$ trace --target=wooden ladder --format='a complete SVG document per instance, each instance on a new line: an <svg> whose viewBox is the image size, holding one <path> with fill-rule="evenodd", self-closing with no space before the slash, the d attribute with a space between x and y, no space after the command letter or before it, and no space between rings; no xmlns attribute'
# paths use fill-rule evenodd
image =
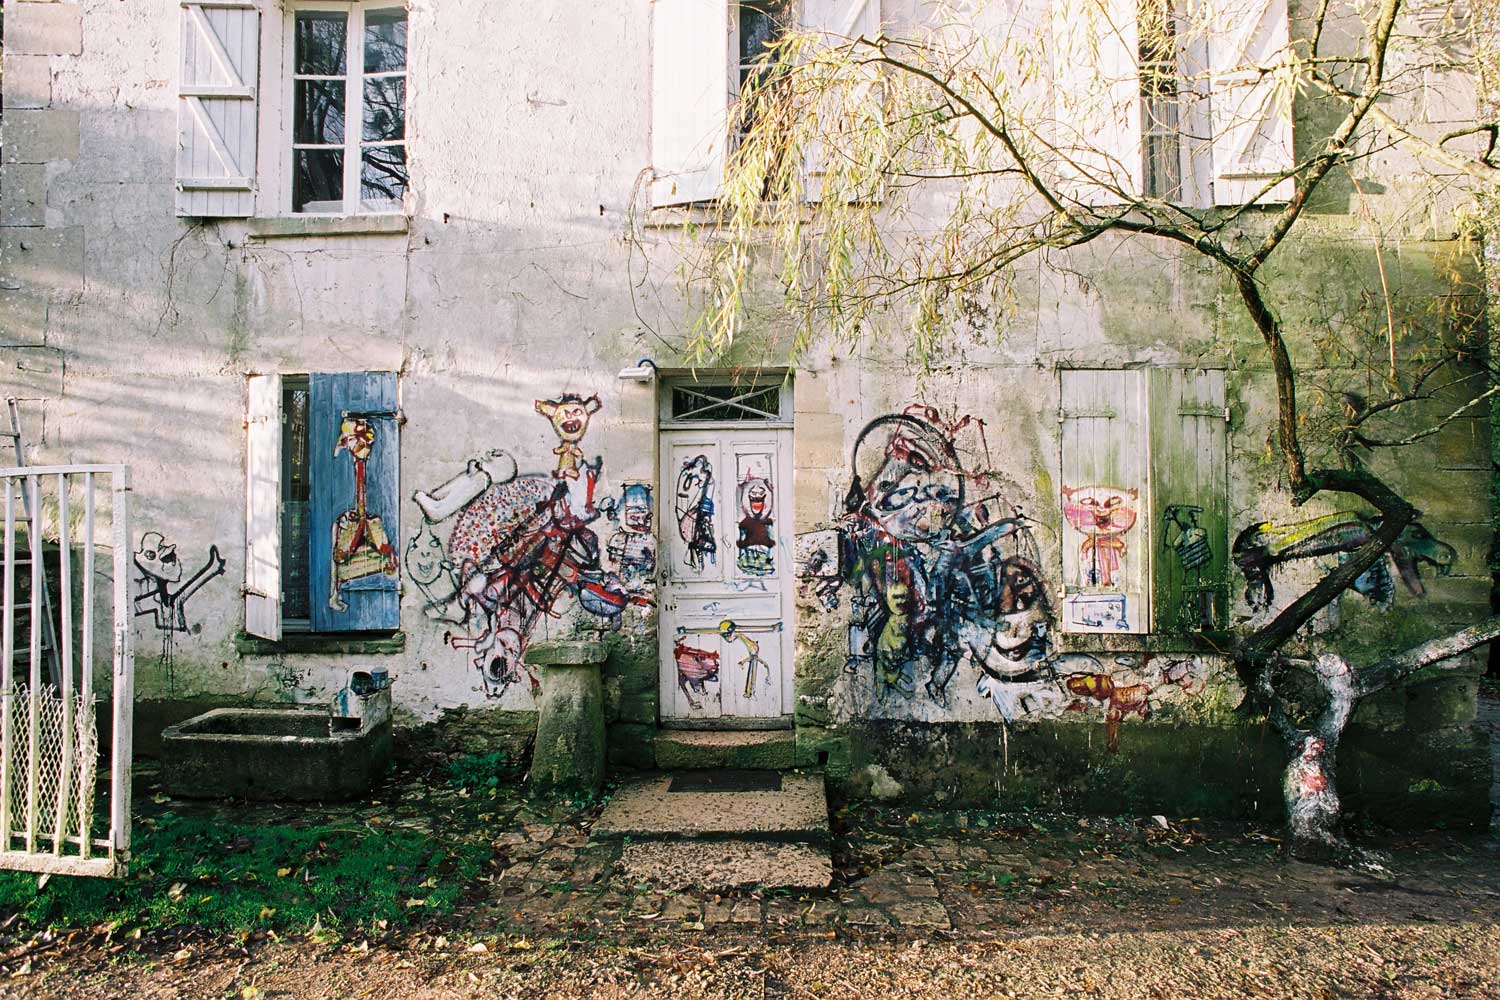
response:
<svg viewBox="0 0 1500 1000"><path fill-rule="evenodd" d="M39 578L43 626L40 645L45 655L52 685L61 688L61 665L57 634L53 614L48 575L44 557ZM0 429L0 438L11 438L15 451L17 468L25 468L27 464L18 401L15 397L8 397L6 403L10 430ZM17 580L32 580L30 546L17 546L14 560ZM30 601L17 602L17 624L24 622L25 628L30 629ZM29 491L23 488L20 492L25 521L30 531L33 524ZM58 558L67 558L67 553L60 553Z"/></svg>

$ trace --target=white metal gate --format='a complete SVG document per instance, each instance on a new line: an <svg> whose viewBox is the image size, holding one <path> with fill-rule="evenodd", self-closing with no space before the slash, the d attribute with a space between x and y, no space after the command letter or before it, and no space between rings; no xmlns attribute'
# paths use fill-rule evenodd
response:
<svg viewBox="0 0 1500 1000"><path fill-rule="evenodd" d="M3 617L0 621L0 868L68 874L115 876L123 873L129 848L133 682L129 619L129 468L121 464L0 468L0 506L3 510ZM110 776L103 798L96 779L103 767ZM109 726L109 747L101 754L100 725ZM103 598L95 575L106 580ZM96 548L109 549L96 563Z"/></svg>

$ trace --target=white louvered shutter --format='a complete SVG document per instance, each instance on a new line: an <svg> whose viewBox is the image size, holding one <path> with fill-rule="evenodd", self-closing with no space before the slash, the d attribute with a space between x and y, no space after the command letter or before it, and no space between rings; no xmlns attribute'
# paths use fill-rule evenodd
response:
<svg viewBox="0 0 1500 1000"><path fill-rule="evenodd" d="M822 33L826 45L847 45L851 40L861 38L876 39L881 31L881 0L802 0L802 23L805 31ZM857 117L844 123L849 128L864 128L863 115L880 115L879 70L873 65L864 68L857 90L853 93L831 97L826 106L826 115L842 114ZM804 198L812 203L821 200L827 163L824 144L815 142L806 150L804 165ZM820 125L820 131L834 131L839 127L831 122ZM851 190L845 195L852 201L859 193Z"/></svg>
<svg viewBox="0 0 1500 1000"><path fill-rule="evenodd" d="M281 420L281 379L279 375L252 375L248 380L247 410L246 488L245 633L275 641L281 639Z"/></svg>
<svg viewBox="0 0 1500 1000"><path fill-rule="evenodd" d="M707 201L717 198L722 190L726 145L728 137L731 77L729 61L729 0L655 0L653 17L652 134L652 205L657 207Z"/></svg>
<svg viewBox="0 0 1500 1000"><path fill-rule="evenodd" d="M1067 632L1137 633L1149 630L1149 567L1152 554L1145 373L1140 370L1062 370L1061 374L1061 473L1063 592L1061 630Z"/></svg>
<svg viewBox="0 0 1500 1000"><path fill-rule="evenodd" d="M259 12L253 3L224 0L182 3L181 9L181 42L178 114L177 190L176 215L190 217L248 217L254 212L254 175L256 155L259 42Z"/></svg>
<svg viewBox="0 0 1500 1000"><path fill-rule="evenodd" d="M1111 204L1139 196L1143 186L1142 100L1140 92L1137 0L1055 0L1052 8L1053 76L1060 181L1065 195L1087 205Z"/></svg>
<svg viewBox="0 0 1500 1000"><path fill-rule="evenodd" d="M1279 87L1274 75L1260 73L1260 69L1277 65L1289 46L1288 0L1222 0L1215 5L1208 46L1212 88L1211 107L1214 186L1214 199L1217 205L1236 205L1251 201L1265 184L1293 167L1291 87ZM1295 190L1294 181L1289 177L1276 184L1258 203L1288 202Z"/></svg>

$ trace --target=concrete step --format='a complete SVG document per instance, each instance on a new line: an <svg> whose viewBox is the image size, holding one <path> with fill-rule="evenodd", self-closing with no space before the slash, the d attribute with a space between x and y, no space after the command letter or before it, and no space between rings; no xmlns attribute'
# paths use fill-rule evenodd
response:
<svg viewBox="0 0 1500 1000"><path fill-rule="evenodd" d="M670 888L686 887L727 888L754 885L790 888L827 888L832 876L827 798L822 776L771 771L719 769L642 777L618 789L591 830L594 840L630 838L621 851L621 863L632 878Z"/></svg>
<svg viewBox="0 0 1500 1000"><path fill-rule="evenodd" d="M718 768L742 768L789 769L796 764L796 739L793 730L728 731L661 730L655 740L657 766L667 771Z"/></svg>
<svg viewBox="0 0 1500 1000"><path fill-rule="evenodd" d="M630 879L669 889L731 890L748 886L771 888L827 888L832 878L831 858L827 848L808 844L739 839L724 840L653 840L627 844L622 848L621 864Z"/></svg>
<svg viewBox="0 0 1500 1000"><path fill-rule="evenodd" d="M750 836L764 839L797 840L826 843L829 835L827 799L822 775L779 774L781 789L776 791L670 791L674 774L643 777L621 787L610 800L593 827L593 836L604 838L629 836L636 837L681 838Z"/></svg>

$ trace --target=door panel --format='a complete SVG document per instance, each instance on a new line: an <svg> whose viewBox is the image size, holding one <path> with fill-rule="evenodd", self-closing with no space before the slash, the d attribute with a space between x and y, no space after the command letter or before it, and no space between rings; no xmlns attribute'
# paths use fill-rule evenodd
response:
<svg viewBox="0 0 1500 1000"><path fill-rule="evenodd" d="M662 432L662 490L673 498L672 518L663 518L663 550L669 555L661 569L660 610L662 719L689 724L783 724L791 711L792 669L791 616L791 537L789 484L791 438L788 429L711 430Z"/></svg>

